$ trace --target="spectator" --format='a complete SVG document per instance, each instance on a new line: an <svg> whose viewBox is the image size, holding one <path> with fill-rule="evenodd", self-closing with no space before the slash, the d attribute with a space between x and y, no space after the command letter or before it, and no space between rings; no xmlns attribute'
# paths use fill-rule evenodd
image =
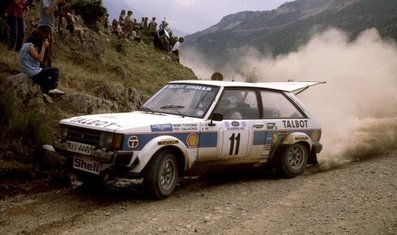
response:
<svg viewBox="0 0 397 235"><path fill-rule="evenodd" d="M147 29L148 27L148 17L145 17L144 20L144 29Z"/></svg>
<svg viewBox="0 0 397 235"><path fill-rule="evenodd" d="M66 25L67 23L66 29L72 34L76 32L79 38L81 43L83 43L83 28L77 27L75 27L75 21L79 19L78 16L75 15L75 11L73 9L69 11L68 11L66 15Z"/></svg>
<svg viewBox="0 0 397 235"><path fill-rule="evenodd" d="M142 19L140 25L140 29L142 30L146 29L147 23L145 27L145 17L142 17Z"/></svg>
<svg viewBox="0 0 397 235"><path fill-rule="evenodd" d="M104 17L104 23L103 21L104 25L103 25L105 29L108 29L109 19L108 20L109 14L106 14Z"/></svg>
<svg viewBox="0 0 397 235"><path fill-rule="evenodd" d="M7 24L9 25L10 31L10 37L8 50L19 51L21 47L23 42L25 29L24 28L24 20L23 15L24 11L26 8L26 0L12 0L11 4L8 6L7 13Z"/></svg>
<svg viewBox="0 0 397 235"><path fill-rule="evenodd" d="M119 23L122 28L124 25L125 14L126 14L125 10L123 10L125 9L121 10L121 12L119 16Z"/></svg>
<svg viewBox="0 0 397 235"><path fill-rule="evenodd" d="M139 24L137 21L138 20L134 18L133 20L134 28L135 31L139 31L141 28L140 22Z"/></svg>
<svg viewBox="0 0 397 235"><path fill-rule="evenodd" d="M42 31L47 39L48 39L49 44L45 51L46 52L41 62L41 67L51 67L52 63L52 48L53 42L52 29L54 26L54 19L55 21L54 13L57 8L58 4L61 4L65 3L65 0L40 0L40 19L38 25L38 29Z"/></svg>
<svg viewBox="0 0 397 235"><path fill-rule="evenodd" d="M54 13L54 16L56 20L57 18L57 22L55 22L57 25L57 29L59 33L64 26L64 22L63 19L65 15L64 11L66 3L64 1L63 3L59 3L57 6L57 8Z"/></svg>
<svg viewBox="0 0 397 235"><path fill-rule="evenodd" d="M122 33L122 28L119 23L116 19L113 19L112 24L112 33L116 35L117 37L121 37Z"/></svg>
<svg viewBox="0 0 397 235"><path fill-rule="evenodd" d="M179 50L179 49L181 45L184 41L184 38L182 37L180 37L177 42L176 42L171 50L171 51L175 56L176 54L176 60L179 64L180 63Z"/></svg>
<svg viewBox="0 0 397 235"><path fill-rule="evenodd" d="M127 14L127 16L125 16L124 21L124 32L126 35L127 39L131 38L132 34L132 32L134 29L134 24L131 18L133 13L133 12L129 10Z"/></svg>
<svg viewBox="0 0 397 235"><path fill-rule="evenodd" d="M64 94L64 92L57 89L58 84L59 72L59 68L52 67L40 68L39 63L44 59L45 52L49 45L49 40L45 36L44 32L37 30L32 32L26 43L24 43L19 53L20 63L22 72L26 74L35 83L39 84L43 93L44 98L50 102L51 98L47 95L52 94Z"/></svg>
<svg viewBox="0 0 397 235"><path fill-rule="evenodd" d="M168 53L169 49L169 34L165 29L161 29L157 31L154 36L153 43L155 47L161 50L167 51Z"/></svg>
<svg viewBox="0 0 397 235"><path fill-rule="evenodd" d="M156 17L153 17L151 22L150 22L148 26L149 30L152 34L154 36L156 34L157 30L157 23L154 21L156 21Z"/></svg>

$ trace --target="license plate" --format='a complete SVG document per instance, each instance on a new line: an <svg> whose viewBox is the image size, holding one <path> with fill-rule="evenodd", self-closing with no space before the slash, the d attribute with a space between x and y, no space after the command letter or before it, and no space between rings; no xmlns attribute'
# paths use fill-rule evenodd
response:
<svg viewBox="0 0 397 235"><path fill-rule="evenodd" d="M67 150L73 152L82 154L89 155L91 154L91 150L93 146L91 145L79 143L71 141L67 141L67 146L68 144Z"/></svg>
<svg viewBox="0 0 397 235"><path fill-rule="evenodd" d="M73 168L98 175L100 174L100 170L101 166L99 162L83 157L75 156L73 162Z"/></svg>

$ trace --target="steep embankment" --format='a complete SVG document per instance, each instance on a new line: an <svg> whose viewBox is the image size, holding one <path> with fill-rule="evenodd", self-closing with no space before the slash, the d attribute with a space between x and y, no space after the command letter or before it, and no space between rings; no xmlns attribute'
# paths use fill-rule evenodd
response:
<svg viewBox="0 0 397 235"><path fill-rule="evenodd" d="M138 42L118 39L105 28L96 33L85 27L84 41L81 45L76 35L71 35L64 29L55 33L54 54L53 66L60 68L60 80L59 89L66 91L65 95L53 97L53 103L45 102L38 87L33 85L25 75L20 74L18 54L7 50L6 45L0 43L0 177L11 176L14 169L21 169L20 162L24 165L24 169L31 169L32 163L40 163L44 168L49 169L44 165L53 163L47 161L41 150L41 145L52 141L56 135L58 121L63 118L76 115L110 112L126 112L134 110L160 87L170 80L197 79L192 70L180 64L174 62L168 53L155 49L150 41ZM27 11L25 20L30 23L35 17L36 11ZM35 28L28 23L27 35ZM34 177L30 172L28 178Z"/></svg>

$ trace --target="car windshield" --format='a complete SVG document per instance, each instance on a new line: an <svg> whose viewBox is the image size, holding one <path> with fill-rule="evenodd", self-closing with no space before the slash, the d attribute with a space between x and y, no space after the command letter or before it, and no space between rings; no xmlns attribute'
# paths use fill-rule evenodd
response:
<svg viewBox="0 0 397 235"><path fill-rule="evenodd" d="M148 100L145 104L141 106L140 110L151 112L156 112L174 114L183 116L196 117L201 118L205 115L212 103L219 89L218 87L202 85L192 84L168 84Z"/></svg>

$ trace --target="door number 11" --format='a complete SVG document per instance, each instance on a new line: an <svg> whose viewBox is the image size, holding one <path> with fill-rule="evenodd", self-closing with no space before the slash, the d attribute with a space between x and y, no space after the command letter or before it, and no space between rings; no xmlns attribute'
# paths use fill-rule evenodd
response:
<svg viewBox="0 0 397 235"><path fill-rule="evenodd" d="M237 134L237 136L234 132L230 137L229 139L230 141L230 146L229 155L238 155L240 143L240 133Z"/></svg>

